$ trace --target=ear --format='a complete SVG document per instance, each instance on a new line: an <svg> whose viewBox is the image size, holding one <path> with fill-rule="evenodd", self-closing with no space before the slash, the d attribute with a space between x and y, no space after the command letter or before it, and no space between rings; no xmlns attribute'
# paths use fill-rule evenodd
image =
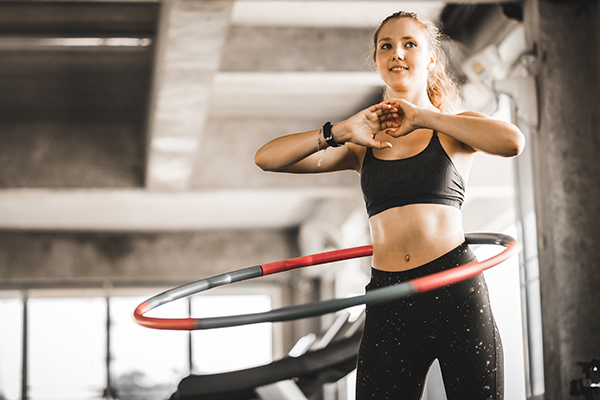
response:
<svg viewBox="0 0 600 400"><path fill-rule="evenodd" d="M437 61L436 60L436 54L435 52L431 52L430 54L429 61L427 67L427 69L428 71L432 69L435 65Z"/></svg>

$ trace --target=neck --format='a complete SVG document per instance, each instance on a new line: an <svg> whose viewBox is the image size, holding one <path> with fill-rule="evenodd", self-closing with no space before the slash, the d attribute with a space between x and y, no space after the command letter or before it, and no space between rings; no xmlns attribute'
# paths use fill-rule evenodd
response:
<svg viewBox="0 0 600 400"><path fill-rule="evenodd" d="M395 90L389 87L388 88L388 96L391 98L397 98L406 100L411 103L418 107L429 109L438 110L431 102L428 95L426 90L411 91L407 90L406 91L400 90Z"/></svg>

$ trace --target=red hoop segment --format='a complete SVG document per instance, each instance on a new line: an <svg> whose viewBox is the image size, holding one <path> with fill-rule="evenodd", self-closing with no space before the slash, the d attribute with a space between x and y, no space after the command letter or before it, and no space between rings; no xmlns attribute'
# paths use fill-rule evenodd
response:
<svg viewBox="0 0 600 400"><path fill-rule="evenodd" d="M519 245L515 240L509 243L507 248L500 253L486 260L479 262L476 261L465 265L420 278L415 279L410 282L415 286L417 292L423 292L435 289L462 281L470 278L490 268L499 264L507 259L520 249Z"/></svg>
<svg viewBox="0 0 600 400"><path fill-rule="evenodd" d="M263 276L285 271L297 268L322 264L332 262L368 256L372 255L372 245L367 245L365 246L338 250L311 255L285 260L262 265Z"/></svg>

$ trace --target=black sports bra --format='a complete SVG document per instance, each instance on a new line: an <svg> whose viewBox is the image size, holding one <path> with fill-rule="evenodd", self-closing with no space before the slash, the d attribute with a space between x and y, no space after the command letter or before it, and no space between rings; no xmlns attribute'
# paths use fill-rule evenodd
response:
<svg viewBox="0 0 600 400"><path fill-rule="evenodd" d="M435 130L428 145L422 152L410 157L394 160L385 160L379 159L374 156L371 148L367 148L361 171L361 186L369 217L395 207L400 207L411 204L428 203L450 205L460 209L463 203L465 194L465 183L446 152L440 142Z"/></svg>

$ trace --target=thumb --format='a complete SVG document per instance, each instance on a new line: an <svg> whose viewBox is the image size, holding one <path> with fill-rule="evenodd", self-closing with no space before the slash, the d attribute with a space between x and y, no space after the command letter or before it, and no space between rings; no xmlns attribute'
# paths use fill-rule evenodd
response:
<svg viewBox="0 0 600 400"><path fill-rule="evenodd" d="M391 148L392 146L393 145L389 142L383 142L374 140L373 139L369 145L369 147L380 149Z"/></svg>

